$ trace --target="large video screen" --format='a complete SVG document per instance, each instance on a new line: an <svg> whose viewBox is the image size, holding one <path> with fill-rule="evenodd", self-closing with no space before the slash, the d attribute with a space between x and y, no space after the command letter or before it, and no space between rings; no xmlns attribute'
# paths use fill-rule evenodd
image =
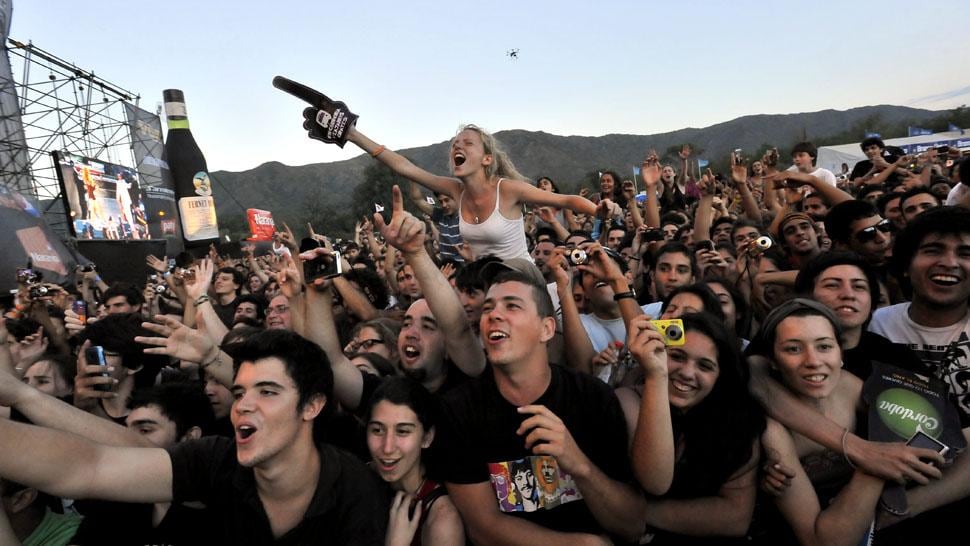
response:
<svg viewBox="0 0 970 546"><path fill-rule="evenodd" d="M54 152L55 160L74 236L80 239L150 239L148 218L144 194L140 186L137 170L131 168L64 152Z"/></svg>

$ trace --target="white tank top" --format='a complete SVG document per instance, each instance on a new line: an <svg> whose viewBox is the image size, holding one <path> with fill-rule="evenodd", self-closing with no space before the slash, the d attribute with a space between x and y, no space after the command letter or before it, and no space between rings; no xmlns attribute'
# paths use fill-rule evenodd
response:
<svg viewBox="0 0 970 546"><path fill-rule="evenodd" d="M507 219L500 213L500 187L504 177L498 181L496 191L495 208L487 219L479 224L473 224L465 221L462 211L462 201L464 189L459 197L459 226L462 238L470 247L475 257L479 258L488 255L493 255L501 259L516 258L522 258L532 261L526 241L523 217L515 219Z"/></svg>

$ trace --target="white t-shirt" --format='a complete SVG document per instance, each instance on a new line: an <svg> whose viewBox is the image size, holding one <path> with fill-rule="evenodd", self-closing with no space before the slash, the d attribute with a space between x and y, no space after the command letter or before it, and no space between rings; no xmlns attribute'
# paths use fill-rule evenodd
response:
<svg viewBox="0 0 970 546"><path fill-rule="evenodd" d="M929 368L935 371L937 377L947 383L961 410L965 416L970 416L970 310L963 319L950 326L944 327L928 327L915 323L908 315L910 304L907 302L876 310L868 327L870 331L877 333L896 343L904 344L914 351Z"/></svg>
<svg viewBox="0 0 970 546"><path fill-rule="evenodd" d="M593 349L596 353L602 352L612 343L618 341L626 343L626 330L622 317L614 319L601 319L591 314L581 314L580 318L592 345ZM598 370L594 370L594 374L600 379L608 383L612 371L610 367L605 366ZM643 306L645 313L648 306Z"/></svg>
<svg viewBox="0 0 970 546"><path fill-rule="evenodd" d="M832 172L826 169L822 168L818 168L809 174L833 186L837 185L836 177ZM787 169L787 171L798 171L797 167L794 165Z"/></svg>
<svg viewBox="0 0 970 546"><path fill-rule="evenodd" d="M961 182L955 185L948 194L945 204L947 206L955 206L970 192L970 188Z"/></svg>

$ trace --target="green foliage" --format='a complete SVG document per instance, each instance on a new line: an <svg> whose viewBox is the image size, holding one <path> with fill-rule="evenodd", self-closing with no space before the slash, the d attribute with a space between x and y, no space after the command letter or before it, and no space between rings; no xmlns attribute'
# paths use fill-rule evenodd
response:
<svg viewBox="0 0 970 546"><path fill-rule="evenodd" d="M405 209L420 218L422 213L408 200L408 188L409 180L394 173L389 167L379 162L375 162L366 167L363 181L354 188L349 215L352 219L351 224L365 216L371 218L375 212L375 204L380 204L386 208L385 218L390 218L392 196L392 187L397 184L400 188L404 199Z"/></svg>

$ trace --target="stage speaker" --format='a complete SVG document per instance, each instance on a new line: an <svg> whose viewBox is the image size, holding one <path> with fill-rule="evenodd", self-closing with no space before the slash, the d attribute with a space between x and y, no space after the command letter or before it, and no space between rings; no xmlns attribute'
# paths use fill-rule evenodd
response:
<svg viewBox="0 0 970 546"><path fill-rule="evenodd" d="M79 253L96 264L100 276L109 285L115 282L122 281L131 282L143 288L147 276L152 271L146 264L146 257L153 254L160 259L164 257L166 252L166 240L161 240L77 240L77 248Z"/></svg>

